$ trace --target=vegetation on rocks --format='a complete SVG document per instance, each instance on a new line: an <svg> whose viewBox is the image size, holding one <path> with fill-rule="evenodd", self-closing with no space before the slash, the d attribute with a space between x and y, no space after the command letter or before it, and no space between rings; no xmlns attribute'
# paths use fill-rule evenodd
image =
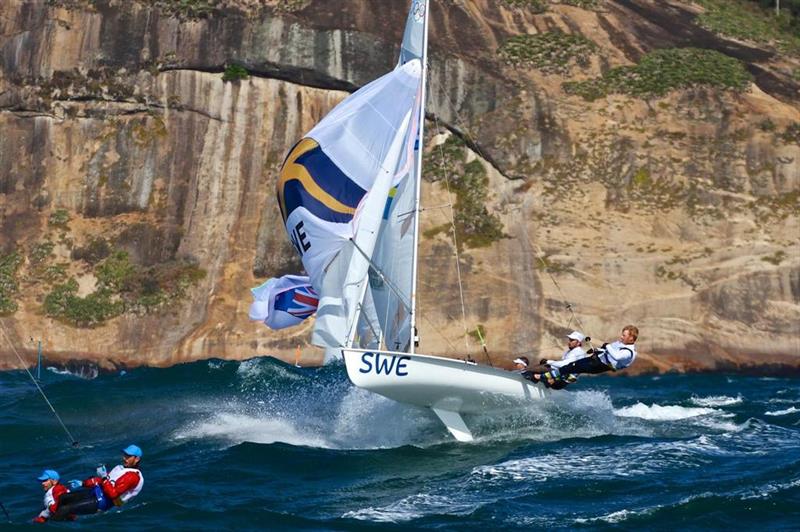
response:
<svg viewBox="0 0 800 532"><path fill-rule="evenodd" d="M546 0L502 0L505 4L511 7L519 8L523 8L528 10L534 13L543 13L548 9L548 5Z"/></svg>
<svg viewBox="0 0 800 532"><path fill-rule="evenodd" d="M213 13L220 3L219 0L137 0L141 2L154 7L164 13L186 19L195 19L206 18Z"/></svg>
<svg viewBox="0 0 800 532"><path fill-rule="evenodd" d="M70 217L69 212L65 209L58 209L51 213L48 219L48 224L49 226L63 229L67 229L71 218Z"/></svg>
<svg viewBox="0 0 800 532"><path fill-rule="evenodd" d="M79 286L74 277L56 285L45 298L44 310L47 315L60 319L79 327L92 327L124 313L145 314L165 308L185 297L188 289L205 277L205 271L193 263L177 261L159 264L149 267L140 267L132 262L127 252L120 250L114 250L95 266L93 272L97 280L97 286L93 292L84 297L78 295ZM98 238L91 241L79 256L90 263L108 250L106 241Z"/></svg>
<svg viewBox="0 0 800 532"><path fill-rule="evenodd" d="M797 24L790 9L784 9L780 17L776 17L771 10L765 10L751 2L727 0L694 0L706 10L697 17L697 23L709 30L721 35L762 44L773 44L782 50L800 52L800 36Z"/></svg>
<svg viewBox="0 0 800 532"><path fill-rule="evenodd" d="M561 31L551 31L532 35L521 35L512 37L498 49L498 53L505 63L517 66L524 65L530 65L546 73L565 73L574 63L584 67L589 64L590 55L598 48L594 42L579 34L568 34Z"/></svg>
<svg viewBox="0 0 800 532"><path fill-rule="evenodd" d="M601 5L601 0L561 0L561 3L590 10L598 9Z"/></svg>
<svg viewBox="0 0 800 532"><path fill-rule="evenodd" d="M796 190L772 196L767 196L759 198L749 203L748 207L753 212L755 221L756 220L761 224L769 224L775 221L779 221L784 220L791 216L796 216L800 209L800 191Z"/></svg>
<svg viewBox="0 0 800 532"><path fill-rule="evenodd" d="M142 103L146 100L144 96L137 94L134 86L126 79L124 74L112 68L106 67L100 67L86 70L76 68L72 70L55 70L50 78L26 79L25 84L35 87L36 92L42 102L48 104L55 100L83 100L92 99L110 101L136 101Z"/></svg>
<svg viewBox="0 0 800 532"><path fill-rule="evenodd" d="M234 82L247 79L249 78L249 74L247 70L243 67L235 64L230 64L232 65L227 65L222 77L223 82Z"/></svg>
<svg viewBox="0 0 800 532"><path fill-rule="evenodd" d="M782 250L778 250L770 255L762 257L761 260L777 266L786 259L786 253Z"/></svg>
<svg viewBox="0 0 800 532"><path fill-rule="evenodd" d="M713 50L693 48L656 50L644 56L638 65L618 67L610 70L602 77L584 81L564 83L563 88L567 93L579 95L590 101L615 93L619 93L644 98L662 96L673 90L705 85L726 90L743 91L749 87L752 77L738 60Z"/></svg>
<svg viewBox="0 0 800 532"><path fill-rule="evenodd" d="M46 297L44 303L45 313L50 316L60 318L79 327L92 327L121 314L124 310L123 302L113 296L112 292L106 288L99 289L85 297L81 297L77 294L79 286L75 278L70 278L67 282L57 285Z"/></svg>
<svg viewBox="0 0 800 532"><path fill-rule="evenodd" d="M17 271L22 261L22 257L15 251L4 255L0 255L0 316L12 314L19 308L15 300L15 296L18 290L18 284L16 279Z"/></svg>
<svg viewBox="0 0 800 532"><path fill-rule="evenodd" d="M474 247L484 247L503 237L502 223L497 215L489 213L486 204L488 193L488 174L478 159L466 164L466 151L463 141L452 134L445 142L437 146L426 155L425 167L427 177L435 181L446 178L451 192L456 195L456 201L454 206L456 235L459 246ZM447 230L450 226L446 225L429 230L424 234L432 236L439 232Z"/></svg>
<svg viewBox="0 0 800 532"><path fill-rule="evenodd" d="M95 265L110 255L111 251L111 247L106 239L102 237L92 237L85 246L75 247L71 253L71 258L74 260L83 260L91 265Z"/></svg>
<svg viewBox="0 0 800 532"><path fill-rule="evenodd" d="M782 141L788 144L790 143L800 145L800 123L794 122L786 127L784 131L780 136Z"/></svg>

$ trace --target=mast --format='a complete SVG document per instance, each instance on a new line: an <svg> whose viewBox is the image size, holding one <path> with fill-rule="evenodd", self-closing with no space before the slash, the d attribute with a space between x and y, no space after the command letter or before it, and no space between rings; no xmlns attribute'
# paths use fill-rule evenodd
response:
<svg viewBox="0 0 800 532"><path fill-rule="evenodd" d="M421 45L417 52L422 64L420 112L415 165L415 180L414 219L414 242L412 264L412 287L410 301L410 336L409 351L412 355L415 351L417 335L416 322L416 299L418 264L420 202L421 192L422 158L424 143L424 128L428 65L427 60L429 9L429 0L414 0L412 4L401 53L400 62L410 60L410 52L420 44L405 41L414 40L415 36L411 26L420 10L424 10L422 25Z"/></svg>

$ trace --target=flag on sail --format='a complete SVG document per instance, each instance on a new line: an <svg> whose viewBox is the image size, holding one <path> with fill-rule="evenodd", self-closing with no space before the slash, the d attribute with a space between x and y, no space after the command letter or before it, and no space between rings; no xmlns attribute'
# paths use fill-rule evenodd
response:
<svg viewBox="0 0 800 532"><path fill-rule="evenodd" d="M271 329L281 329L297 325L317 311L318 297L312 286L308 277L292 275L287 275L280 278L272 278L261 285L251 290L254 300L250 307L249 316L251 320L264 322Z"/></svg>

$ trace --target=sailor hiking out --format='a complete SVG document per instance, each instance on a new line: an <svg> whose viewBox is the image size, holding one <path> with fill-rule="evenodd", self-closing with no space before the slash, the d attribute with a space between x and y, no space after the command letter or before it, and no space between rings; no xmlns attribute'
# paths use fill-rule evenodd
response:
<svg viewBox="0 0 800 532"><path fill-rule="evenodd" d="M629 367L636 359L636 348L635 344L639 333L637 326L627 325L623 329L619 339L612 343L603 344L601 348L593 350L590 356L578 359L560 367L554 367L549 371L531 374L529 378L535 382L557 383L566 379L566 375L586 374L597 374L611 371L615 372Z"/></svg>
<svg viewBox="0 0 800 532"><path fill-rule="evenodd" d="M55 517L63 519L67 514L84 515L105 511L115 506L120 506L129 501L139 494L143 486L144 481L142 473L139 467L143 452L137 445L130 445L122 450L123 457L122 464L116 466L108 473L104 464L96 468L96 475L88 478L84 481L76 480L69 481L69 487L74 490L62 497L61 505L56 513Z"/></svg>
<svg viewBox="0 0 800 532"><path fill-rule="evenodd" d="M47 469L36 479L42 483L42 487L45 491L44 498L44 509L32 520L36 523L44 523L54 515L58 511L60 502L64 495L68 493L67 487L60 483L60 476L55 470Z"/></svg>
<svg viewBox="0 0 800 532"><path fill-rule="evenodd" d="M568 385L577 381L576 375L565 373L562 378L553 378L549 372L556 368L561 368L573 362L589 356L582 346L583 342L588 338L581 332L576 330L566 335L567 341L567 348L562 356L560 360L541 359L539 365L532 368L527 372L523 373L524 377L535 382L542 382L546 387L554 389L562 389ZM547 375L544 379L535 378L532 376L541 374Z"/></svg>

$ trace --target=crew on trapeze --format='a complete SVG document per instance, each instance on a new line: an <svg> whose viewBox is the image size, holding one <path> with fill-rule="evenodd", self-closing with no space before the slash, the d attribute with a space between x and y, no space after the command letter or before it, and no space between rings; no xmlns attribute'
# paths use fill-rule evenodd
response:
<svg viewBox="0 0 800 532"><path fill-rule="evenodd" d="M69 490L59 483L58 473L48 469L39 477L44 488L48 490L45 495L45 509L33 521L44 522L48 519L60 520L73 519L78 515L87 515L105 511L115 506L121 506L139 494L143 485L143 476L139 467L143 452L137 445L130 445L121 451L123 456L122 464L115 466L109 473L103 464L96 469L96 475L83 480L72 480L68 482Z"/></svg>
<svg viewBox="0 0 800 532"><path fill-rule="evenodd" d="M633 325L627 325L622 330L619 340L612 343L605 343L599 348L592 349L587 353L579 346L586 337L576 330L569 335L571 349L567 351L561 361L543 360L541 365L523 376L535 382L540 382L549 388L559 389L564 387L579 374L597 374L612 371L618 371L628 367L636 360L636 348L635 343L638 337L638 328ZM566 361L568 356L576 349L581 349L574 354L579 355L582 351L584 356L575 356Z"/></svg>

